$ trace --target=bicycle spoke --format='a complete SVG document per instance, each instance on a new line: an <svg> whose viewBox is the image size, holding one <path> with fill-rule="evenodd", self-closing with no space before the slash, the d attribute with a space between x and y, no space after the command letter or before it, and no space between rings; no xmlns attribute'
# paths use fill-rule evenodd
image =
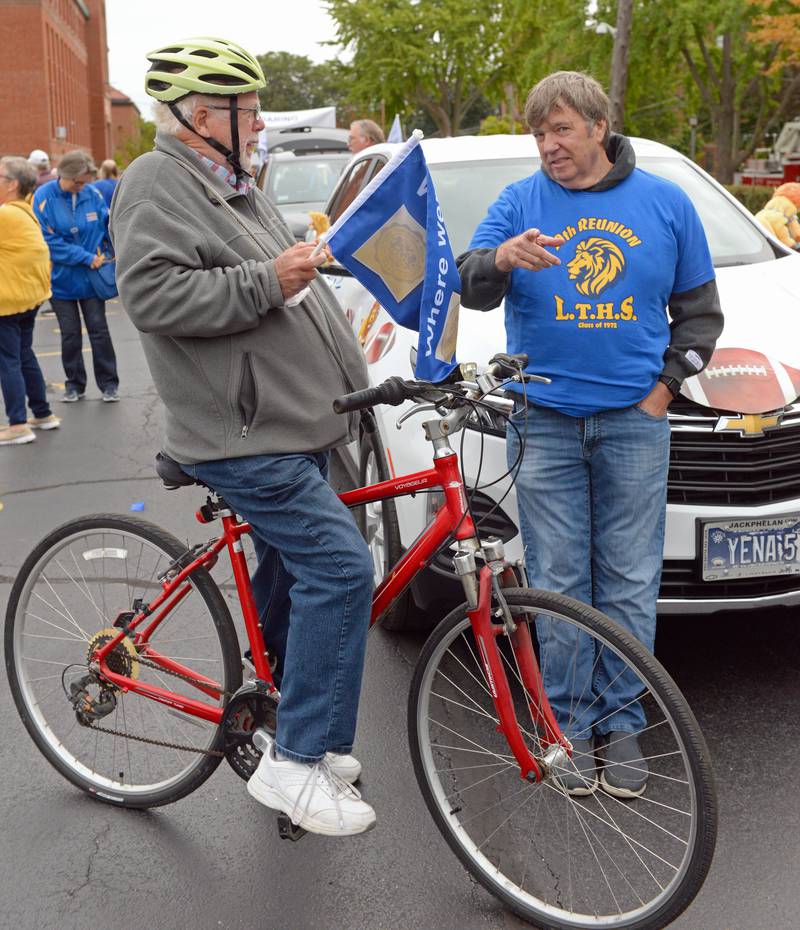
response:
<svg viewBox="0 0 800 930"><path fill-rule="evenodd" d="M555 751L540 783L521 782L519 767L498 724L497 711L472 644L469 618L453 617L434 634L435 645L427 646L414 682L418 690L416 715L410 723L428 781L421 782L430 804L442 811L451 841L463 850L468 869L490 889L510 893L523 913L530 913L532 921L568 927L647 925L647 916L686 882L692 851L699 841L697 782L687 762L690 750L678 734L674 715L647 679L617 651L616 646L576 620L553 613L552 607L533 611L512 602L538 598L537 592L509 594L509 606L518 625L529 621L535 660L539 662L542 678L529 690L522 675L525 638L497 637L496 644L517 717L521 736L539 753L554 746L544 740L539 709L549 702L543 692L556 668L548 662L534 619L546 615L551 626L543 631L570 645L565 683L551 707L562 729L569 718L569 739L581 739L581 729L590 737L596 726L616 722L612 714L641 713L647 720L636 732L642 754L625 764L625 775L645 774L647 781L643 795L624 800L591 785L605 763L604 743L586 752L572 751L570 760ZM585 770L588 788L580 798L569 793L567 786L583 787L569 780ZM588 659L577 660L577 647L586 648ZM614 705L609 695L625 695Z"/></svg>

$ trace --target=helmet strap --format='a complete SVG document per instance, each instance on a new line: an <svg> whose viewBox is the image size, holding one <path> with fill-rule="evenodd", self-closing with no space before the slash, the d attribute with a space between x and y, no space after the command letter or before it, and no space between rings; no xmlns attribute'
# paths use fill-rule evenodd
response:
<svg viewBox="0 0 800 930"><path fill-rule="evenodd" d="M249 174L241 167L239 148L238 113L235 95L229 97L230 104L231 138L233 151L212 137L202 136L183 115L174 101L167 104L172 114L183 126L203 140L222 155L231 166L238 182Z"/></svg>

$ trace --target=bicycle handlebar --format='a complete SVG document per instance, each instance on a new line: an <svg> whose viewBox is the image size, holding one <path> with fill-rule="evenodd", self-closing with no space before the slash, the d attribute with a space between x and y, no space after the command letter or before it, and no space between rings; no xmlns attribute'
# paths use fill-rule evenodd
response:
<svg viewBox="0 0 800 930"><path fill-rule="evenodd" d="M419 392L419 385L410 386L400 378L395 376L376 386L357 391L337 398L333 401L333 408L336 413L342 413L364 409L380 404L385 404L397 406L413 396L415 392Z"/></svg>
<svg viewBox="0 0 800 930"><path fill-rule="evenodd" d="M333 402L333 410L339 414L368 408L381 404L398 406L406 400L418 398L427 391L435 391L441 388L443 384L457 384L462 376L457 365L453 373L442 385L431 382L406 381L396 376L390 378L378 385L338 397ZM512 377L524 375L523 370L528 360L526 355L514 355L498 354L491 359L489 372L501 380L507 380Z"/></svg>

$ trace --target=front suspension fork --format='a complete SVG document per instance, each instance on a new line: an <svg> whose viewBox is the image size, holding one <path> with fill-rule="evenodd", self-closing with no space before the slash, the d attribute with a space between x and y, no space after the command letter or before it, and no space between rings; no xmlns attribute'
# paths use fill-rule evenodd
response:
<svg viewBox="0 0 800 930"><path fill-rule="evenodd" d="M544 778L556 754L571 753L571 744L562 734L546 695L529 628L527 623L514 623L510 615L504 617L502 609L498 611L500 622L492 622L492 593L496 584L500 587L517 587L516 577L510 566L503 568L486 564L479 571L477 606L466 611L471 623L487 682L493 699L499 722L498 730L503 733L520 768L521 778L537 783ZM550 748L542 758L536 758L530 751L517 719L507 675L498 646L498 636L508 634L521 680L524 687L533 726L537 728L542 745Z"/></svg>

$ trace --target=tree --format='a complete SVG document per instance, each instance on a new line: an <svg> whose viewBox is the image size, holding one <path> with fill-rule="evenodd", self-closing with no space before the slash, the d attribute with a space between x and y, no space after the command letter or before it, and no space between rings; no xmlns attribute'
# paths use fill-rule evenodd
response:
<svg viewBox="0 0 800 930"><path fill-rule="evenodd" d="M701 6L693 0L652 0L647 5L659 24L649 44L651 53L680 57L699 95L699 99L707 114L715 152L713 170L718 180L729 184L739 163L750 156L763 139L785 119L800 90L800 69L793 65L791 49L797 33L786 32L774 34L766 29L771 13L792 6L779 0L767 4L750 0L708 0Z"/></svg>
<svg viewBox="0 0 800 930"><path fill-rule="evenodd" d="M156 129L155 124L140 117L138 121L138 133L126 140L114 155L114 159L121 168L125 168L139 155L152 151L154 147Z"/></svg>
<svg viewBox="0 0 800 930"><path fill-rule="evenodd" d="M482 97L494 98L500 93L509 62L506 54L513 25L509 13L516 0L389 0L378 4L371 0L327 0L328 10L336 26L336 42L352 50L352 97L373 108L383 100L387 111L404 113L418 109L426 112L442 135L457 135L467 114Z"/></svg>
<svg viewBox="0 0 800 930"><path fill-rule="evenodd" d="M628 61L633 12L633 0L618 0L616 27L614 33L614 38L610 88L609 92L611 117L610 116L611 129L617 132L622 132L624 125L625 101L628 78Z"/></svg>
<svg viewBox="0 0 800 930"><path fill-rule="evenodd" d="M287 52L269 52L257 57L265 75L267 86L258 93L263 109L278 111L300 110L326 106L345 107L350 85L350 68L337 61L326 61L315 65L308 57Z"/></svg>

